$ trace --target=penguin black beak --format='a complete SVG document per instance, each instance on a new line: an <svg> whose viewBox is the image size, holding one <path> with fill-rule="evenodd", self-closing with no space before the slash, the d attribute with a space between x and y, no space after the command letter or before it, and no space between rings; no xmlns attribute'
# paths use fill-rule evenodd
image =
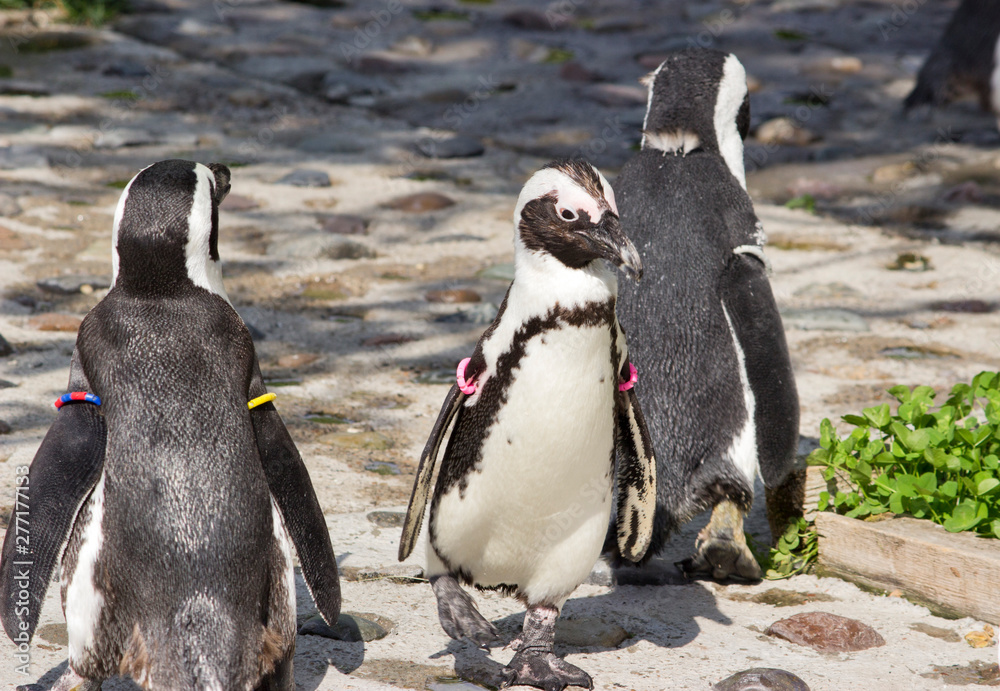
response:
<svg viewBox="0 0 1000 691"><path fill-rule="evenodd" d="M638 253L631 241L625 236L618 217L610 211L605 211L600 220L587 235L589 241L594 251L600 256L610 261L625 272L631 279L637 282L641 279L643 271L642 263Z"/></svg>

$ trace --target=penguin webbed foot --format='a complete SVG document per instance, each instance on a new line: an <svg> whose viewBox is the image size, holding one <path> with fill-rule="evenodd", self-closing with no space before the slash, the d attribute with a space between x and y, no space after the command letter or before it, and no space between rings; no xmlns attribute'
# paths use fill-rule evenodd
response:
<svg viewBox="0 0 1000 691"><path fill-rule="evenodd" d="M549 691L561 691L568 686L578 686L593 689L593 681L588 673L558 657L549 649L531 646L521 648L502 671L502 688L514 685L529 685Z"/></svg>
<svg viewBox="0 0 1000 691"><path fill-rule="evenodd" d="M707 577L718 581L733 580L749 582L759 582L763 576L761 568L747 545L743 530L743 512L732 502L724 500L714 508L709 524L700 532L696 544L696 553L688 558L675 564L687 577Z"/></svg>
<svg viewBox="0 0 1000 691"><path fill-rule="evenodd" d="M430 579L438 604L438 615L442 627L450 637L457 640L467 638L481 648L487 649L490 644L498 642L500 638L497 628L480 614L472 597L463 590L456 579L449 575L438 575Z"/></svg>
<svg viewBox="0 0 1000 691"><path fill-rule="evenodd" d="M555 632L555 623L559 615L558 608L548 605L532 605L527 611L522 632L510 645L518 651L501 673L503 688L513 685L529 685L549 691L561 691L567 686L577 686L593 689L593 679L583 670L556 656L553 652Z"/></svg>
<svg viewBox="0 0 1000 691"><path fill-rule="evenodd" d="M75 672L71 667L67 666L66 670L62 674L51 687L49 691L101 691L103 680L97 679L98 680L84 678ZM43 691L43 686L39 684L18 685L15 691Z"/></svg>

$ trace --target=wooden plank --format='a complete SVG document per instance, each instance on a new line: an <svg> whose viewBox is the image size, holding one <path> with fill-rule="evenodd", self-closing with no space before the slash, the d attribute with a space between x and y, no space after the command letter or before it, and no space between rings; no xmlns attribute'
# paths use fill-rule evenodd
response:
<svg viewBox="0 0 1000 691"><path fill-rule="evenodd" d="M831 498L836 494L836 481L832 480L828 482L824 479L823 474L826 467L816 466L807 466L806 473L805 492L803 505L804 515L808 520L813 520L816 513L820 493L824 491L830 492Z"/></svg>
<svg viewBox="0 0 1000 691"><path fill-rule="evenodd" d="M975 537L972 533L950 533L929 521L903 517L895 517L879 521L863 521L821 511L814 516L819 538L818 571L824 575L835 575L869 588L888 591L899 590L909 599L924 605L939 614L956 617L969 616L1000 626L1000 588L996 588L996 578L1000 570L1000 540Z"/></svg>

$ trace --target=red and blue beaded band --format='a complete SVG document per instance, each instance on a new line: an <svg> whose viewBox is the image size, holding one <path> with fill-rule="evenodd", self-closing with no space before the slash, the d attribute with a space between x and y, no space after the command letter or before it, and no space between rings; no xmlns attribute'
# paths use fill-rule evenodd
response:
<svg viewBox="0 0 1000 691"><path fill-rule="evenodd" d="M67 403L74 402L88 402L100 406L102 401L97 395L87 392L78 391L64 394L54 403L57 410Z"/></svg>

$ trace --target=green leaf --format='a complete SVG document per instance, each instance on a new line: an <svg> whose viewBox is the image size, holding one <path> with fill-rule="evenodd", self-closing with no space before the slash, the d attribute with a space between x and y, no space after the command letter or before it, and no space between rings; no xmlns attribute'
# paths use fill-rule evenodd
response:
<svg viewBox="0 0 1000 691"><path fill-rule="evenodd" d="M871 421L873 425L881 429L889 424L891 416L888 403L865 409L863 411L866 418Z"/></svg>
<svg viewBox="0 0 1000 691"><path fill-rule="evenodd" d="M976 493L979 497L985 495L1000 487L1000 481L996 478L988 478L979 482L976 489Z"/></svg>
<svg viewBox="0 0 1000 691"><path fill-rule="evenodd" d="M900 403L904 403L910 400L912 394L910 388L904 385L897 385L887 390L889 394L895 397Z"/></svg>
<svg viewBox="0 0 1000 691"><path fill-rule="evenodd" d="M950 517L943 524L946 530L950 532L960 532L969 530L977 525L982 519L976 515L976 508L966 503L957 506Z"/></svg>

